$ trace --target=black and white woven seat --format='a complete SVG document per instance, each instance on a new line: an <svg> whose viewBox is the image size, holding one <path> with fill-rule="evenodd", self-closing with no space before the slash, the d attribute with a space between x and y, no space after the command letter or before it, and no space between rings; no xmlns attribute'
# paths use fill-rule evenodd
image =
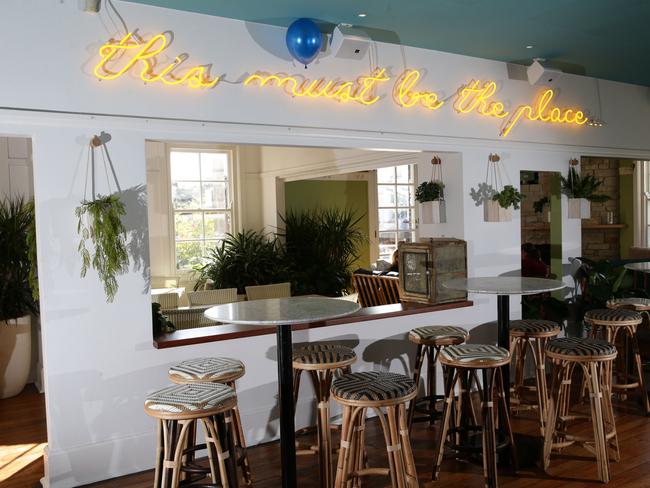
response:
<svg viewBox="0 0 650 488"><path fill-rule="evenodd" d="M595 325L620 326L635 325L642 323L642 315L636 311L623 309L619 308L620 309L600 309L590 310L585 313L584 318L585 322Z"/></svg>
<svg viewBox="0 0 650 488"><path fill-rule="evenodd" d="M491 367L495 367L507 364L510 360L510 354L508 350L494 345L476 344L463 344L459 345L454 345L444 348L441 352L439 357L442 364L449 366L474 368Z"/></svg>
<svg viewBox="0 0 650 488"><path fill-rule="evenodd" d="M342 368L350 365L356 361L356 355L353 349L339 344L318 343L314 343L304 346L295 348L293 352L293 367L299 369L321 369L325 368L329 369Z"/></svg>
<svg viewBox="0 0 650 488"><path fill-rule="evenodd" d="M450 344L459 344L465 342L469 337L467 330L457 326L425 326L411 329L409 333L409 340L417 344L445 345Z"/></svg>
<svg viewBox="0 0 650 488"><path fill-rule="evenodd" d="M404 375L395 373L385 372L358 372L341 376L333 381L331 390L333 395L340 401L348 401L379 402L409 399L415 395L416 391L415 385L412 379Z"/></svg>
<svg viewBox="0 0 650 488"><path fill-rule="evenodd" d="M221 383L230 383L242 377L245 373L245 367L242 361L233 358L221 357L203 357L183 361L169 368L169 377L173 382L178 383L210 382Z"/></svg>
<svg viewBox="0 0 650 488"><path fill-rule="evenodd" d="M560 326L556 323L551 321L538 319L526 319L524 320L515 320L510 322L509 331L511 336L536 336L540 337L557 335L560 331Z"/></svg>
<svg viewBox="0 0 650 488"><path fill-rule="evenodd" d="M574 360L583 360L590 361L595 358L604 359L615 357L617 352L614 345L606 341L598 339L573 337L565 337L552 340L547 343L546 352L549 357L563 356L567 356Z"/></svg>
<svg viewBox="0 0 650 488"><path fill-rule="evenodd" d="M186 418L204 416L213 412L220 412L230 409L236 402L236 395L234 390L228 386L220 383L194 383L173 385L148 395L145 401L145 411L152 416L160 418L171 418L180 416Z"/></svg>
<svg viewBox="0 0 650 488"><path fill-rule="evenodd" d="M646 298L634 297L629 297L627 298L622 298L612 299L607 302L606 306L610 309L618 309L622 308L626 309L631 309L637 311L650 311L650 299Z"/></svg>

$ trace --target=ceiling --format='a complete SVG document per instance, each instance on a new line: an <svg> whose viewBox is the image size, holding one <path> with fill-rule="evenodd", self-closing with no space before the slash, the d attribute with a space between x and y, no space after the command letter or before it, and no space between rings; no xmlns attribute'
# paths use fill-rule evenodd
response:
<svg viewBox="0 0 650 488"><path fill-rule="evenodd" d="M348 23L363 27L374 40L443 51L514 63L529 64L533 58L545 58L565 71L600 78L650 86L650 0L401 0L323 0L126 0L132 2L286 27L298 17L309 17L318 22L324 32L331 32L335 24ZM363 18L357 17L360 12L368 15Z"/></svg>

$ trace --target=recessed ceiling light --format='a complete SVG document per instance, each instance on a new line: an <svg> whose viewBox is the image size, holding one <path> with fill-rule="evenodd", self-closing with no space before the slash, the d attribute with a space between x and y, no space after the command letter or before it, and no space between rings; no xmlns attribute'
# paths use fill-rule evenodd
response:
<svg viewBox="0 0 650 488"><path fill-rule="evenodd" d="M365 13L358 13L357 16L361 18L363 18L367 17L367 14Z"/></svg>
<svg viewBox="0 0 650 488"><path fill-rule="evenodd" d="M531 45L528 45L527 44L526 49L531 49L535 46Z"/></svg>

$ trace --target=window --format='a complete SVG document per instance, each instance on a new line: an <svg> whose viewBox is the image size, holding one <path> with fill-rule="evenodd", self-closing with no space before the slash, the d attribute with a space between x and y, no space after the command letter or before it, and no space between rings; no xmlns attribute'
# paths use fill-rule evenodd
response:
<svg viewBox="0 0 650 488"><path fill-rule="evenodd" d="M201 262L202 257L206 256L209 250L220 243L226 233L231 232L233 225L232 202L232 151L184 149L172 148L169 153L172 207L173 211L174 245L176 266L177 270L187 270Z"/></svg>
<svg viewBox="0 0 650 488"><path fill-rule="evenodd" d="M398 242L403 241L411 242L415 240L415 212L414 197L415 165L401 165L392 167L381 168L377 170L378 215L379 219L378 231L379 243L379 258L390 262L393 253L397 248Z"/></svg>

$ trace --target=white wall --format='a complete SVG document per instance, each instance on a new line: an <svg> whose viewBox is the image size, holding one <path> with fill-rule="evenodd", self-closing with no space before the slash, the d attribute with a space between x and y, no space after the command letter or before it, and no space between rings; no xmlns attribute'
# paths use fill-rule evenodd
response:
<svg viewBox="0 0 650 488"><path fill-rule="evenodd" d="M82 198L87 146L91 136L103 129L114 135L109 147L123 188L136 189L146 183L145 140L162 140L349 148L415 149L458 154L450 173L448 198L462 198L462 234L468 242L471 275L498 274L518 268L519 224L517 212L512 223L482 223L482 211L468 199L469 188L482 181L488 152L499 152L514 183L519 169L566 169L569 157L589 154L650 159L648 88L601 81L602 115L608 125L600 129L556 127L530 123L521 124L507 141L497 140L497 122L471 115L455 116L447 107L435 113L399 109L386 99L373 107L289 98L273 90L246 89L228 83L206 92L144 84L130 75L114 82L98 82L91 74L98 46L117 29L104 9L99 17L80 13L76 0L5 0L0 18L0 48L6 72L0 79L0 119L0 135L32 136L43 330L49 448L46 479L52 487L69 487L150 468L153 464L154 425L141 411L145 394L166 384L167 365L183 358L208 354L238 356L247 363L247 374L240 383L240 401L249 443L274 437L277 431L265 421L276 417L274 339L269 336L157 351L151 345L150 305L146 285L148 253L145 245L137 248L140 266L121 278L116 302L106 305L102 288L93 273L81 280L74 209ZM188 52L197 63L212 63L230 82L255 69L305 73L282 54L283 29L131 4L115 2L130 26L145 34L171 29L174 33L173 53ZM430 323L459 324L473 329L476 340L494 336L494 327L475 327L496 317L496 306L490 298L475 297L475 308L313 330L296 334L296 341L341 337L358 342L359 368L404 369L409 344L402 339L410 327ZM471 76L497 80L500 98L510 105L531 101L538 89L522 81L508 80L506 64L425 50L377 44L379 63L397 75L404 65L426 69L426 86L448 95ZM561 80L560 104L596 107L595 81L568 75ZM309 68L308 75L353 78L367 71L366 64L326 57ZM138 191L127 192L127 227L147 243L147 209L137 202ZM563 220L564 257L580 249L579 222ZM286 176L262 176L255 191L275 193L266 181ZM305 423L308 391L304 391L298 423ZM86 112L82 115L63 115L45 111ZM258 203L265 220L270 210ZM128 118L123 115L148 116L147 120ZM28 108L36 112L17 112L11 108ZM315 177L323 169L309 168ZM153 117L190 120L158 120Z"/></svg>

